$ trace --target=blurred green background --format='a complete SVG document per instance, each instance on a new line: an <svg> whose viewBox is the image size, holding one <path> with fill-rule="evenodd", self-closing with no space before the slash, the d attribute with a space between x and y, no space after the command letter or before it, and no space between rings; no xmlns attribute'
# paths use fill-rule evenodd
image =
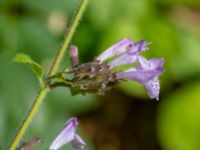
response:
<svg viewBox="0 0 200 150"><path fill-rule="evenodd" d="M58 88L52 91L47 97L41 108L30 127L24 136L23 142L35 137L39 137L43 140L42 144L34 147L33 149L42 150L47 149L49 145L63 127L66 120L71 116L77 116L80 122L79 131L78 131L87 143L85 150L200 150L200 0L194 0L91 0L82 20L71 43L78 45L80 52L80 63L90 62L97 55L117 41L124 38L130 38L134 41L144 39L151 42L150 47L150 51L143 53L147 58L158 57L163 57L166 61L165 66L166 70L161 79L161 90L160 101L150 100L141 85L134 82L125 82L117 87L108 92L105 96L88 95L84 96L80 95L72 97L68 89L64 88ZM25 114L30 107L39 88L37 80L33 73L23 65L12 62L14 55L20 52L26 53L48 70L53 58L63 39L67 25L78 6L79 0L0 0L0 143L2 150L6 150L11 140ZM70 67L68 54L62 63L62 68L66 67ZM61 148L71 150L71 144Z"/></svg>

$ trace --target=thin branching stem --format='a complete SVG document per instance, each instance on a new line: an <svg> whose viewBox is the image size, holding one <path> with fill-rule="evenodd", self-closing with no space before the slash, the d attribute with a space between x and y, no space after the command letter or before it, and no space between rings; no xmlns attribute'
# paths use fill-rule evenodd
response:
<svg viewBox="0 0 200 150"><path fill-rule="evenodd" d="M22 122L22 123L16 133L9 147L9 150L16 150L19 143L24 134L32 121L35 115L38 111L43 101L49 90L48 82L44 82L44 83L39 91L37 96L30 109ZM56 56L52 64L49 72L48 77L52 76L56 73L60 63L71 40L74 33L83 14L88 2L88 0L82 0L72 21L67 30L63 45L61 47L58 51Z"/></svg>

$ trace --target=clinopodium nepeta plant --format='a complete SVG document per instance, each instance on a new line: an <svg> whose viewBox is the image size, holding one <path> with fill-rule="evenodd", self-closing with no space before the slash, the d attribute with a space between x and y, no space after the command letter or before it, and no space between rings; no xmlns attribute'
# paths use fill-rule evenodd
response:
<svg viewBox="0 0 200 150"><path fill-rule="evenodd" d="M50 78L52 83L48 85L52 88L58 86L65 86L70 88L73 94L78 93L93 92L99 94L104 94L108 90L114 86L122 81L127 80L133 80L143 84L150 98L154 98L158 100L159 98L159 93L160 87L158 77L164 71L163 66L164 60L161 58L157 58L148 60L141 56L141 52L147 50L147 42L143 40L138 42L134 43L129 39L125 39L118 42L110 47L97 57L91 62L79 65L78 64L78 49L76 46L72 46L69 50L70 54L71 62L73 68L70 70L65 70L61 72ZM120 71L115 71L115 68L125 65L133 64L138 62L138 66L131 67L128 69ZM73 74L72 78L67 77L68 74ZM51 80L53 79L56 81Z"/></svg>
<svg viewBox="0 0 200 150"><path fill-rule="evenodd" d="M72 67L69 71L68 69L58 73L55 75L49 78L52 83L48 83L51 88L59 86L65 86L70 88L73 94L78 93L93 92L99 94L104 94L108 90L114 86L122 81L127 80L133 80L143 84L150 98L154 98L158 100L160 87L158 77L162 74L164 70L163 66L164 60L161 58L156 58L148 60L141 56L141 52L147 50L147 42L143 40L138 42L134 43L129 39L125 39L118 42L106 50L91 62L79 65L78 64L78 49L76 46L72 46L69 50ZM56 150L65 144L72 143L73 147L80 149L84 148L85 142L75 133L78 123L76 118L71 118L65 125L64 129L58 136L50 146L50 150ZM123 65L133 64L138 63L139 65L119 72L114 70L116 68ZM66 76L68 74L73 74L73 77L70 76L70 78ZM109 61L112 57L113 59Z"/></svg>
<svg viewBox="0 0 200 150"><path fill-rule="evenodd" d="M163 66L164 60L161 58L155 58L149 60L140 55L142 52L148 50L148 43L143 40L134 43L129 39L124 39L111 46L98 56L91 62L79 65L78 60L78 48L72 45L69 49L69 53L72 67L71 69L65 69L62 71L58 71L60 63L75 31L79 21L80 20L88 2L88 0L82 0L78 9L67 31L63 44L59 50L52 64L48 75L45 75L42 67L28 56L24 54L18 54L13 61L23 63L30 67L38 78L40 83L40 89L36 98L28 113L22 123L12 141L9 147L10 150L23 149L28 146L29 150L36 142L37 145L39 140L32 140L18 146L21 139L33 119L46 95L51 89L60 86L64 86L70 88L72 94L91 92L98 94L103 94L117 84L126 80L133 80L143 84L150 98L159 100L159 92L160 88L159 77L164 71ZM65 127L62 132L58 135L49 148L51 150L56 150L65 144L71 143L74 148L82 149L84 147L85 143L77 133L76 135L76 130L78 123L77 118L70 118L65 125ZM128 69L126 65L129 65Z"/></svg>

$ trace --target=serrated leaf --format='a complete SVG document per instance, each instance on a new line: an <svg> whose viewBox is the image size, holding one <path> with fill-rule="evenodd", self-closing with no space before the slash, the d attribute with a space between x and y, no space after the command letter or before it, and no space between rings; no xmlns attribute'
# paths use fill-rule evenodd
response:
<svg viewBox="0 0 200 150"><path fill-rule="evenodd" d="M14 58L13 60L14 62L23 63L27 65L35 74L38 78L40 82L41 82L43 74L43 68L37 63L31 59L31 57L25 54L21 53L22 54L17 54Z"/></svg>

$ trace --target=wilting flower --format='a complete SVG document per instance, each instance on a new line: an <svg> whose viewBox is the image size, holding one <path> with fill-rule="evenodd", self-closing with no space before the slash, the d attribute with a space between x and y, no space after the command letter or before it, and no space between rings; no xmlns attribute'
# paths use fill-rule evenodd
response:
<svg viewBox="0 0 200 150"><path fill-rule="evenodd" d="M163 66L164 60L161 58L156 58L148 60L140 55L142 52L148 50L148 42L142 40L134 43L129 39L123 39L112 46L106 50L91 62L82 65L78 65L78 49L73 46L70 49L70 53L71 63L73 68L64 72L64 73L69 74L74 74L74 78L70 79L62 76L63 81L62 85L70 87L72 91L81 92L95 92L99 94L102 94L116 84L124 80L133 80L143 84L150 98L154 98L158 100L159 96L160 84L158 78L164 72ZM128 64L138 64L138 65L125 70L119 71L115 71L115 68Z"/></svg>
<svg viewBox="0 0 200 150"><path fill-rule="evenodd" d="M81 138L80 136L76 134L76 131L78 124L77 118L70 118L66 123L64 128L61 132L55 139L52 143L50 147L49 146L49 150L57 150L61 147L66 144L71 143L74 148L79 149L83 149L85 144L85 143Z"/></svg>

